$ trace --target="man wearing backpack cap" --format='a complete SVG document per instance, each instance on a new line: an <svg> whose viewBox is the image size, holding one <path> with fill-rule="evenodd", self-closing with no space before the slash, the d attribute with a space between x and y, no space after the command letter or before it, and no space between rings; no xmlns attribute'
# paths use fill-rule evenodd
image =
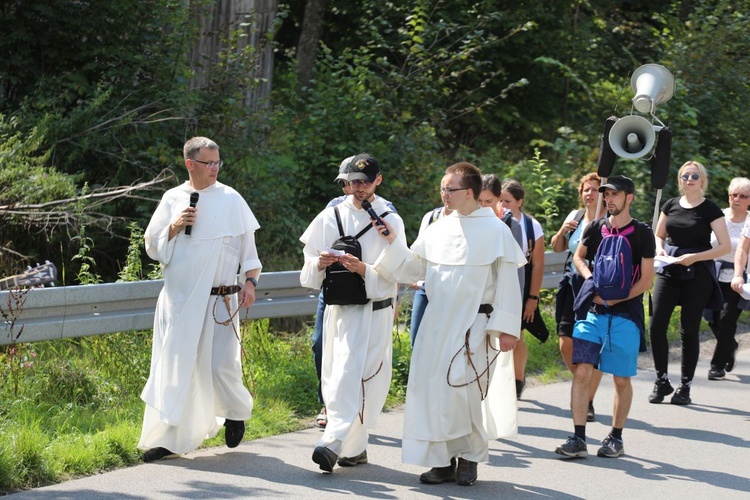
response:
<svg viewBox="0 0 750 500"><path fill-rule="evenodd" d="M613 176L598 189L603 193L610 216L589 224L572 260L576 268L585 281L575 301L576 321L574 328L572 362L576 366L572 389L572 406L574 435L556 449L556 453L573 458L584 458L588 455L585 434L590 384L595 367L614 376L615 394L611 431L596 454L601 457L620 457L624 452L622 433L632 400L632 387L630 378L636 374L639 349L644 330L643 292L651 288L654 270L655 240L650 228L630 216L630 206L634 199L635 185L629 177ZM587 258L595 262L593 274L600 278L604 274L607 259L611 262L612 255L603 256L596 250L614 247L610 238L626 238L619 257L630 255L633 270L621 290L606 289L602 279L595 280L586 262ZM621 293L624 298L610 299L611 294ZM601 244L604 238L608 239L607 245Z"/></svg>
<svg viewBox="0 0 750 500"><path fill-rule="evenodd" d="M390 210L382 199L374 195L383 178L377 160L371 155L364 153L354 157L347 167L347 178L352 192L342 203L327 208L317 215L300 238L305 245L303 251L305 260L300 279L302 286L316 288L334 281L325 269L336 267L343 273L355 273L360 276L366 293L366 303L333 304L328 301L323 318L323 348L321 382L328 420L323 434L313 452L312 459L324 472L332 472L334 465L351 466L367 463L368 428L373 428L385 402L390 385L392 368L391 335L394 316L393 309L397 292L397 282L374 273L372 265L388 245L373 228L372 218L361 205L368 200L376 214L390 222L405 242L403 220ZM332 247L342 236L357 237L361 252L361 259L349 254L337 255ZM346 296L348 291L331 289L331 296Z"/></svg>

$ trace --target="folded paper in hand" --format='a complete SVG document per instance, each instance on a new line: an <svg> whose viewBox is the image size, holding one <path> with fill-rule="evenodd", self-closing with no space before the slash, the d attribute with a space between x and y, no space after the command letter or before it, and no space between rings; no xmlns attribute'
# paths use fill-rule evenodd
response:
<svg viewBox="0 0 750 500"><path fill-rule="evenodd" d="M745 283L747 284L742 285L740 294L742 298L746 300L750 300L750 283Z"/></svg>

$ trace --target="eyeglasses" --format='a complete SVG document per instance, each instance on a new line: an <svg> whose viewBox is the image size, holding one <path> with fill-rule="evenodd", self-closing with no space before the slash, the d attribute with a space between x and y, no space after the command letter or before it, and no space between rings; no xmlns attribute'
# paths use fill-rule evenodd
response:
<svg viewBox="0 0 750 500"><path fill-rule="evenodd" d="M205 165L209 168L212 168L217 167L215 168L220 169L224 166L224 162L225 161L221 160L215 162L213 161L209 162L195 159L190 159L194 162L199 163Z"/></svg>
<svg viewBox="0 0 750 500"><path fill-rule="evenodd" d="M737 193L730 193L729 196L731 198L747 199L750 198L750 196L745 194Z"/></svg>
<svg viewBox="0 0 750 500"><path fill-rule="evenodd" d="M349 181L349 183L352 187L356 188L363 187L368 187L372 182L359 179L355 180L353 180Z"/></svg>
<svg viewBox="0 0 750 500"><path fill-rule="evenodd" d="M692 174L683 174L682 173L681 178L683 181L687 181L688 179L697 180L701 177L700 176L698 173L694 173Z"/></svg>
<svg viewBox="0 0 750 500"><path fill-rule="evenodd" d="M337 182L338 184L342 189L348 186L349 186L350 182L345 180L338 180Z"/></svg>
<svg viewBox="0 0 750 500"><path fill-rule="evenodd" d="M440 194L452 194L453 192L470 189L465 187L461 188L452 188L440 187L439 190Z"/></svg>

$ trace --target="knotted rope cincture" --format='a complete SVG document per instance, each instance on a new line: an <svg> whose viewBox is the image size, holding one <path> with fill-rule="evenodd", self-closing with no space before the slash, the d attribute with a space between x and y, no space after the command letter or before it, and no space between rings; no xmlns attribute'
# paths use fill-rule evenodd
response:
<svg viewBox="0 0 750 500"><path fill-rule="evenodd" d="M232 325L232 329L239 344L244 363L249 366L249 360L236 327L233 320L238 314L240 309L238 305L236 312L232 313L230 299L229 295L217 295L212 310L212 315L215 323L224 326ZM224 321L219 321L216 317L216 309L219 297L222 297L230 318ZM244 370L241 370L244 383L253 398L255 393L255 381L251 371L250 373L252 385L249 384Z"/></svg>
<svg viewBox="0 0 750 500"><path fill-rule="evenodd" d="M492 365L497 359L501 352L500 350L494 348L491 344L489 335L485 335L485 358L488 366L480 373L478 371L472 359L473 354L470 349L470 339L471 327L466 331L464 343L452 357L446 376L447 384L451 387L458 388L465 387L476 382L480 392L481 400L486 398L490 382L489 371ZM451 370L454 362L459 355L464 350L470 366L476 378L462 384L455 384L451 383L450 378ZM487 373L487 380L484 390L481 383L481 378ZM490 361L490 350L496 352ZM487 314L488 320L491 314Z"/></svg>

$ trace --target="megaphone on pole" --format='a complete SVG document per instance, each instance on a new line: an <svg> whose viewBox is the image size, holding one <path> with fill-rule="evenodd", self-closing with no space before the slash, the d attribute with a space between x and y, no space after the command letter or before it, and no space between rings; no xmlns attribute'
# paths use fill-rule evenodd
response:
<svg viewBox="0 0 750 500"><path fill-rule="evenodd" d="M634 106L639 112L647 114L653 114L654 110L657 105L668 101L673 95L675 87L674 77L669 70L662 66L657 64L645 64L636 69L631 78L631 87L635 95L632 101Z"/></svg>
<svg viewBox="0 0 750 500"><path fill-rule="evenodd" d="M612 127L609 133L609 144L613 152L619 157L629 159L637 159L642 157L649 153L653 147L655 142L655 132L654 127L649 121L642 117L634 115L630 115L617 120Z"/></svg>

